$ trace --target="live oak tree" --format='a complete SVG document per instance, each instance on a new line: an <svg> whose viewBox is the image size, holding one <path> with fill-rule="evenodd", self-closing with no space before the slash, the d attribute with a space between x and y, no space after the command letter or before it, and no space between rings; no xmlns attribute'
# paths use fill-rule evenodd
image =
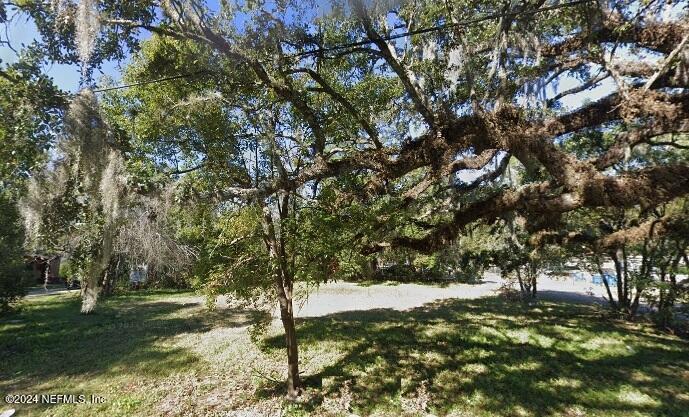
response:
<svg viewBox="0 0 689 417"><path fill-rule="evenodd" d="M46 39L57 57L83 59L96 66L100 58L136 44L136 34L143 31L205 47L222 65L203 76L240 94L245 87L264 89L267 101L291 117L290 133L300 133L291 140L302 157L298 169L276 167L271 180L215 187L212 191L228 199L287 201L306 187L318 188L324 180L351 175L358 179L345 193L351 201L377 207L374 225L359 233L359 242L369 254L392 246L431 252L453 242L473 221L491 222L518 211L532 231L556 230L564 213L587 208L642 207L671 201L689 192L689 165L685 158L616 171L609 168L642 143L672 154L666 136L689 130L687 90L687 19L681 1L616 2L478 1L376 3L370 6L358 0L344 4L337 2L319 13L315 2L249 3L243 6L223 1L216 11L197 1L167 0L159 2L60 2L62 10L36 1L22 6L32 14L45 35L58 31L60 35ZM620 132L597 157L581 159L562 145L563 138L587 136L616 129ZM495 187L491 184L503 176L513 159L539 179L524 185ZM599 85L610 86L599 99L568 110L562 105L568 97ZM247 76L236 84L222 84L227 73ZM572 88L557 88L561 80L577 80ZM74 32L80 42L79 54L74 54ZM289 392L297 390L295 378Z"/></svg>

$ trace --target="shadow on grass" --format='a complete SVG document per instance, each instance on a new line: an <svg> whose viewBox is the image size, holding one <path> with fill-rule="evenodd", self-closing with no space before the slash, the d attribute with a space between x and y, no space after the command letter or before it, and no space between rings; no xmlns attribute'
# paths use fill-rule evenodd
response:
<svg viewBox="0 0 689 417"><path fill-rule="evenodd" d="M422 389L430 397L425 409L442 415L452 411L466 412L473 416L509 416L594 415L615 416L640 415L686 416L689 403L689 344L676 338L664 336L642 327L631 333L623 324L604 320L594 306L542 302L532 309L519 303L512 304L498 298L486 298L475 300L446 300L403 312L387 309L346 312L299 320L297 333L303 347L333 341L342 351L340 359L326 366L318 374L305 376L306 384L319 386L321 396L303 407L312 412L325 397L340 396L346 384L352 396L351 409L361 415L384 411L396 416L402 412L401 398L419 398ZM265 341L272 348L283 348L283 338L275 337Z"/></svg>
<svg viewBox="0 0 689 417"><path fill-rule="evenodd" d="M568 291L546 290L538 290L538 298L542 300L555 301L567 301L572 303L608 306L608 302L604 298L591 295Z"/></svg>
<svg viewBox="0 0 689 417"><path fill-rule="evenodd" d="M142 292L135 295L128 294L102 300L93 315L79 314L80 300L76 295L47 296L27 302L21 311L0 320L0 390L18 392L53 378L105 374L118 375L122 373L157 377L192 368L202 359L190 351L165 342L178 334L206 332L213 327L234 327L248 325L259 318L260 313L225 309L207 311L203 305L182 299L158 299L158 294Z"/></svg>

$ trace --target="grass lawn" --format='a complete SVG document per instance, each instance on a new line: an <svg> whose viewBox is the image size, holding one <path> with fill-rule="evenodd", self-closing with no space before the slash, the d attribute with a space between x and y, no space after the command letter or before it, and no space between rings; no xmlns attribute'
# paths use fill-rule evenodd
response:
<svg viewBox="0 0 689 417"><path fill-rule="evenodd" d="M101 404L15 405L19 416L159 416L228 415L246 416L289 415L372 415L539 416L689 416L689 343L646 326L607 320L596 306L543 302L531 308L496 298L472 300L447 300L404 312L385 309L339 313L298 321L302 366L307 389L301 401L293 405L283 400L280 379L284 372L283 344L279 325L275 322L257 344L252 343L246 326L261 318L261 313L219 308L210 312L190 293L162 292L135 292L104 301L93 316L79 316L79 300L73 293L27 299L21 312L0 319L0 394L97 394L106 400ZM10 407L3 402L0 411Z"/></svg>

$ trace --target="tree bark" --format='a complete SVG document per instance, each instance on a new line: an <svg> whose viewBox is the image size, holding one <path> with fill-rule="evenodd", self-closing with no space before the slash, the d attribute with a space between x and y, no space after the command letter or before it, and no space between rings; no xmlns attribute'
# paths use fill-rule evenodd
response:
<svg viewBox="0 0 689 417"><path fill-rule="evenodd" d="M291 297L279 296L281 319L285 332L285 338L287 353L288 364L287 383L287 394L288 398L293 399L297 397L301 392L301 382L299 372L299 363L298 346L293 311L293 305Z"/></svg>
<svg viewBox="0 0 689 417"><path fill-rule="evenodd" d="M113 224L105 223L102 246L99 256L89 266L87 271L86 278L82 284L81 293L82 301L81 314L91 314L96 306L98 296L101 290L100 284L101 280L107 269L111 261L113 241Z"/></svg>
<svg viewBox="0 0 689 417"><path fill-rule="evenodd" d="M526 294L526 289L520 273L519 267L517 267L516 270L516 275L518 279L518 282L520 287L520 291L522 294Z"/></svg>
<svg viewBox="0 0 689 417"><path fill-rule="evenodd" d="M617 279L617 286L618 298L617 309L618 311L622 308L626 306L627 302L624 292L624 286L625 276L623 270L622 264L619 259L620 249L618 249L611 253L611 257L614 263Z"/></svg>
<svg viewBox="0 0 689 417"><path fill-rule="evenodd" d="M110 268L107 268L103 276L102 285L102 287L101 285L102 290L101 292L103 296L109 296L112 294L113 284L113 280Z"/></svg>
<svg viewBox="0 0 689 417"><path fill-rule="evenodd" d="M616 310L617 308L617 304L614 300L612 294L609 283L600 263L600 260L596 259L596 264L598 271L599 275L600 274L607 292L608 298L609 303L612 308Z"/></svg>
<svg viewBox="0 0 689 417"><path fill-rule="evenodd" d="M301 382L299 374L299 366L298 345L294 320L292 299L293 293L293 278L289 270L283 236L277 237L272 215L269 208L264 205L263 212L264 241L271 257L277 266L274 275L274 284L279 304L282 324L284 329L288 363L287 384L287 398L294 399L301 394ZM283 205L278 209L281 218L287 215L287 207Z"/></svg>
<svg viewBox="0 0 689 417"><path fill-rule="evenodd" d="M83 314L89 314L93 312L96 306L97 301L99 293L98 281L98 277L94 271L89 271L87 278L82 282L81 289L81 295L82 299L81 312Z"/></svg>
<svg viewBox="0 0 689 417"><path fill-rule="evenodd" d="M630 292L631 290L630 286L629 269L629 262L625 244L621 247L622 258L624 279L623 284L623 294L625 302L625 307L627 308L627 312L630 313L631 300L631 296Z"/></svg>

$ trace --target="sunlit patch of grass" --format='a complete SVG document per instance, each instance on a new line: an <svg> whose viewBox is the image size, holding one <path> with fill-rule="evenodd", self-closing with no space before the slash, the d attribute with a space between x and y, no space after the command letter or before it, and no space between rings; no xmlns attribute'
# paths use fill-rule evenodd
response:
<svg viewBox="0 0 689 417"><path fill-rule="evenodd" d="M632 406L655 407L659 406L659 402L647 394L634 387L630 386L622 386L619 391L617 395L617 399L622 403Z"/></svg>
<svg viewBox="0 0 689 417"><path fill-rule="evenodd" d="M545 348L550 348L554 346L557 341L555 338L536 333L532 333L531 336L532 343L540 347Z"/></svg>
<svg viewBox="0 0 689 417"><path fill-rule="evenodd" d="M550 380L545 383L551 386L556 389L565 388L572 388L577 389L582 387L583 383L581 380L565 377L558 377Z"/></svg>
<svg viewBox="0 0 689 417"><path fill-rule="evenodd" d="M525 361L514 364L504 366L507 371L511 372L519 372L536 371L543 366L542 361L532 360L525 360Z"/></svg>
<svg viewBox="0 0 689 417"><path fill-rule="evenodd" d="M489 368L484 364L480 363L468 363L470 364L463 365L461 369L464 373L471 375L479 375L486 374L489 372Z"/></svg>
<svg viewBox="0 0 689 417"><path fill-rule="evenodd" d="M105 399L104 404L48 404L16 405L21 415L91 416L95 415L114 416L159 415L154 411L160 396L157 388L175 374L210 370L212 355L205 356L200 352L189 347L215 328L229 328L246 325L254 319L246 312L208 311L199 299L189 292L143 291L102 300L94 314L87 316L79 314L79 298L73 294L54 295L25 300L22 311L7 318L12 327L3 320L0 324L0 392L22 394L71 394L98 395ZM239 346L252 346L247 337ZM179 384L177 377L173 382Z"/></svg>
<svg viewBox="0 0 689 417"><path fill-rule="evenodd" d="M595 357L608 356L631 355L634 349L623 341L613 335L608 335L604 336L598 336L590 338L580 346L581 348L595 353Z"/></svg>
<svg viewBox="0 0 689 417"><path fill-rule="evenodd" d="M521 329L511 329L506 332L506 334L513 342L521 344L528 344L531 337L530 331L525 328Z"/></svg>

